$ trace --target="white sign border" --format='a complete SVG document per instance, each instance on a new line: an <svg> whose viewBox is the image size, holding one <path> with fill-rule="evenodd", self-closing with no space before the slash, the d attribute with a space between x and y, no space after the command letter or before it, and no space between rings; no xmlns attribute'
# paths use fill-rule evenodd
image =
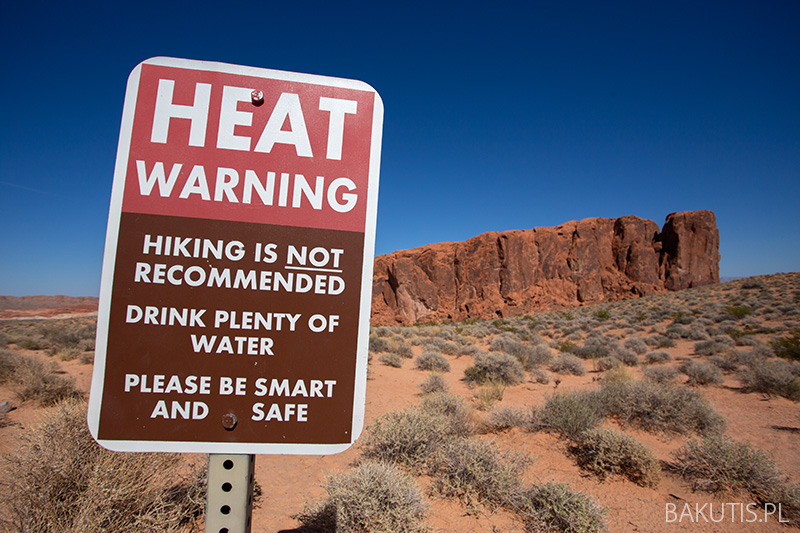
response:
<svg viewBox="0 0 800 533"><path fill-rule="evenodd" d="M365 413L369 331L370 321L375 237L377 220L377 206L384 108L382 100L374 88L361 81L214 62L164 57L154 57L139 63L132 71L128 79L123 109L113 181L102 272L97 324L96 346L87 421L91 434L100 445L112 451L127 452L169 452L194 453L329 455L345 451L353 445L363 430ZM225 442L133 440L111 440L98 438L99 419L105 376L110 307L125 181L132 138L133 122L143 64L240 75L370 92L374 94L373 119L371 139L361 287L351 437L350 443L332 444Z"/></svg>

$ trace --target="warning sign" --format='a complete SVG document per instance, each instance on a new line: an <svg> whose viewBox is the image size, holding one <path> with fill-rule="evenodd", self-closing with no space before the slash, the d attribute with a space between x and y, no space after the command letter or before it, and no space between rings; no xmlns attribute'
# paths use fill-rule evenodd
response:
<svg viewBox="0 0 800 533"><path fill-rule="evenodd" d="M95 362L88 422L94 437L106 448L122 451L327 454L342 451L353 443L363 427L371 285L383 108L376 91L362 82L214 63L155 57L136 66L128 81L114 180L102 280Z"/></svg>

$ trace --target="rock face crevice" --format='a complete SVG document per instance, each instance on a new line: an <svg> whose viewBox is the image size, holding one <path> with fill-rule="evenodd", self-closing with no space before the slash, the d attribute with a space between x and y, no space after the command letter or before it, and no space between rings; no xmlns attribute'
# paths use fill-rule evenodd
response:
<svg viewBox="0 0 800 533"><path fill-rule="evenodd" d="M613 301L719 282L719 237L714 214L710 211L671 213L660 231L655 222L626 215L617 219L593 218L568 222L559 226L485 233L462 242L438 243L377 257L374 266L372 309L372 324L409 324L499 317Z"/></svg>

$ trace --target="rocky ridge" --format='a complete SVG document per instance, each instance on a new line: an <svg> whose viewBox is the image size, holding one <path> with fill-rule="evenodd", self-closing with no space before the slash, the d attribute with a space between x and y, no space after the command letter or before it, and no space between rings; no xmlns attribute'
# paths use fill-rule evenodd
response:
<svg viewBox="0 0 800 533"><path fill-rule="evenodd" d="M616 218L589 218L552 227L485 233L462 242L438 243L376 257L374 267L372 302L372 324L407 324L511 316L532 312L614 301L719 282L719 236L714 212L703 210L669 214L661 231L655 222L632 216Z"/></svg>

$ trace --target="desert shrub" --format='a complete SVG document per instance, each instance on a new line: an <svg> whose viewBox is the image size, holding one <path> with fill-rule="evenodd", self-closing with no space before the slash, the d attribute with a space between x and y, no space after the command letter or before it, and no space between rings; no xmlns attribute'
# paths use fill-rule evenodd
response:
<svg viewBox="0 0 800 533"><path fill-rule="evenodd" d="M430 473L434 478L433 487L435 491L444 496L458 498L470 506L479 503L494 507L505 505L515 500L521 490L520 481L522 473L529 462L524 457L507 453L501 454L491 442L475 439L454 439L444 444L431 458Z"/></svg>
<svg viewBox="0 0 800 533"><path fill-rule="evenodd" d="M582 433L574 444L570 448L571 453L576 457L579 466L595 474L602 479L612 476L620 475L641 486L650 487L656 487L660 480L660 466L658 461L650 450L633 437L624 433L609 428L593 428Z"/></svg>
<svg viewBox="0 0 800 533"><path fill-rule="evenodd" d="M379 361L389 366L396 368L401 368L403 363L403 357L397 354L393 353L386 352L381 354L378 358Z"/></svg>
<svg viewBox="0 0 800 533"><path fill-rule="evenodd" d="M693 325L689 328L687 337L689 340L700 341L705 341L710 340L710 335L699 325Z"/></svg>
<svg viewBox="0 0 800 533"><path fill-rule="evenodd" d="M649 364L662 363L671 360L671 356L668 352L660 351L653 351L645 355L645 361Z"/></svg>
<svg viewBox="0 0 800 533"><path fill-rule="evenodd" d="M24 356L9 350L0 349L0 383L4 383L13 381L14 375L16 370L20 365L25 357Z"/></svg>
<svg viewBox="0 0 800 533"><path fill-rule="evenodd" d="M516 334L508 332L504 332L493 339L489 346L489 350L494 351L498 351L510 354L516 356L522 355L527 349L527 347Z"/></svg>
<svg viewBox="0 0 800 533"><path fill-rule="evenodd" d="M774 351L775 355L786 359L795 360L800 360L800 329L794 329L787 337L779 337L771 340L769 344Z"/></svg>
<svg viewBox="0 0 800 533"><path fill-rule="evenodd" d="M182 531L203 513L205 495L205 478L202 467L188 467L179 454L115 453L98 446L90 435L86 422L86 403L81 400L69 400L58 404L46 412L39 425L30 429L22 436L18 450L3 459L10 474L3 490L9 530L22 532L111 531L124 533L145 532Z"/></svg>
<svg viewBox="0 0 800 533"><path fill-rule="evenodd" d="M474 360L474 365L465 370L465 375L468 382L474 384L482 384L490 381L510 385L515 385L521 383L525 378L524 370L520 362L514 357L508 354L500 352L496 352L490 353L482 352L475 355Z"/></svg>
<svg viewBox="0 0 800 533"><path fill-rule="evenodd" d="M645 354L648 350L648 346L643 338L634 336L626 339L624 343L625 348L630 350L639 355Z"/></svg>
<svg viewBox="0 0 800 533"><path fill-rule="evenodd" d="M405 342L403 338L399 337L396 337L389 340L387 347L386 352L399 356L403 358L411 358L413 354L411 346Z"/></svg>
<svg viewBox="0 0 800 533"><path fill-rule="evenodd" d="M673 453L675 461L669 464L669 468L692 482L694 489L713 493L726 492L748 492L760 501L776 504L782 504L783 515L794 520L800 516L800 487L788 485L784 477L777 468L774 461L768 454L745 443L738 443L726 436L715 436L698 441L691 439L685 445Z"/></svg>
<svg viewBox="0 0 800 533"><path fill-rule="evenodd" d="M420 410L442 417L446 422L445 430L447 435L452 436L468 436L474 433L473 410L461 395L441 392L425 396L420 406Z"/></svg>
<svg viewBox="0 0 800 533"><path fill-rule="evenodd" d="M739 378L746 391L772 395L778 395L796 401L800 401L800 378L793 371L791 363L781 360L755 362L740 374Z"/></svg>
<svg viewBox="0 0 800 533"><path fill-rule="evenodd" d="M40 339L36 339L27 337L20 339L15 344L20 348L33 351L46 349L44 342Z"/></svg>
<svg viewBox="0 0 800 533"><path fill-rule="evenodd" d="M598 359L609 355L610 351L607 346L598 344L585 344L584 346L576 347L571 351L572 354L583 359ZM590 341L587 338L587 343Z"/></svg>
<svg viewBox="0 0 800 533"><path fill-rule="evenodd" d="M517 427L525 427L530 425L530 413L523 408L507 406L494 407L487 415L481 424L483 432L498 432L508 430Z"/></svg>
<svg viewBox="0 0 800 533"><path fill-rule="evenodd" d="M539 368L533 368L530 372L531 380L536 383L547 385L550 381L550 374L546 370Z"/></svg>
<svg viewBox="0 0 800 533"><path fill-rule="evenodd" d="M475 391L473 395L477 403L478 409L484 411L489 409L497 402L502 400L506 386L501 383L495 382L489 382Z"/></svg>
<svg viewBox="0 0 800 533"><path fill-rule="evenodd" d="M648 379L655 382L664 384L672 382L678 373L674 368L668 367L660 366L658 367L652 367L644 369L644 376Z"/></svg>
<svg viewBox="0 0 800 533"><path fill-rule="evenodd" d="M543 344L539 344L529 348L525 364L526 370L531 370L535 367L541 365L546 365L550 363L554 357L552 349L548 346Z"/></svg>
<svg viewBox="0 0 800 533"><path fill-rule="evenodd" d="M562 353L551 362L550 369L553 372L563 374L569 374L579 376L583 376L586 372L583 363L578 357L568 353Z"/></svg>
<svg viewBox="0 0 800 533"><path fill-rule="evenodd" d="M606 308L600 308L593 312L592 316L597 319L601 321L604 321L609 319L611 315L610 311Z"/></svg>
<svg viewBox="0 0 800 533"><path fill-rule="evenodd" d="M644 339L647 346L650 346L658 348L675 347L675 341L667 336L658 334L654 334L649 336Z"/></svg>
<svg viewBox="0 0 800 533"><path fill-rule="evenodd" d="M622 361L614 357L608 356L597 360L596 359L595 366L598 371L605 371L620 367L623 365Z"/></svg>
<svg viewBox="0 0 800 533"><path fill-rule="evenodd" d="M735 319L740 319L750 315L752 312L750 308L746 306L729 306L724 309L724 313L729 316Z"/></svg>
<svg viewBox="0 0 800 533"><path fill-rule="evenodd" d="M717 355L709 357L708 362L717 367L724 372L732 372L737 370L739 357L735 354L736 350L733 350L724 356Z"/></svg>
<svg viewBox="0 0 800 533"><path fill-rule="evenodd" d="M447 383L441 375L434 373L425 378L425 379L420 385L421 394L430 394L438 392L447 392L449 389Z"/></svg>
<svg viewBox="0 0 800 533"><path fill-rule="evenodd" d="M592 499L581 493L573 491L565 484L549 482L549 483L534 485L519 497L516 509L521 516L527 533L551 532L555 531L567 533L601 533L607 531L604 517L606 510L600 506Z"/></svg>
<svg viewBox="0 0 800 533"><path fill-rule="evenodd" d="M562 341L560 342L555 342L553 347L559 351L563 353L569 352L570 353L574 351L578 347L575 343L568 341Z"/></svg>
<svg viewBox="0 0 800 533"><path fill-rule="evenodd" d="M16 363L11 379L17 386L16 393L21 402L31 400L42 406L50 406L62 400L82 397L81 393L75 386L74 379L59 372L58 364L53 361L44 362L28 356L20 356Z"/></svg>
<svg viewBox="0 0 800 533"><path fill-rule="evenodd" d="M621 361L624 365L629 366L638 366L639 362L638 357L635 352L626 348L619 346L614 346L610 351L611 356Z"/></svg>
<svg viewBox="0 0 800 533"><path fill-rule="evenodd" d="M393 333L391 328L387 326L379 326L377 327L373 327L371 333L372 334L377 337L390 337Z"/></svg>
<svg viewBox="0 0 800 533"><path fill-rule="evenodd" d="M682 433L695 432L702 434L720 432L724 427L724 420L702 397L699 392L688 388L650 381L604 380L599 391L598 401L606 415L616 417L622 424L631 424L652 432Z"/></svg>
<svg viewBox="0 0 800 533"><path fill-rule="evenodd" d="M415 368L422 370L426 370L440 372L450 372L450 362L442 354L432 351L426 351L419 355L415 360Z"/></svg>
<svg viewBox="0 0 800 533"><path fill-rule="evenodd" d="M717 337L706 341L695 342L694 347L695 354L710 356L725 353L733 343L732 339L726 336L727 342L719 338L721 337Z"/></svg>
<svg viewBox="0 0 800 533"><path fill-rule="evenodd" d="M532 429L555 431L568 438L574 440L583 432L598 426L603 420L603 415L599 407L595 393L583 391L552 395L547 398L543 407L531 409L531 423Z"/></svg>
<svg viewBox="0 0 800 533"><path fill-rule="evenodd" d="M381 353L387 351L389 346L388 342L385 338L379 337L369 336L369 351L376 353Z"/></svg>
<svg viewBox="0 0 800 533"><path fill-rule="evenodd" d="M351 470L329 476L324 485L327 495L325 500L306 507L303 511L294 517L302 524L304 531L324 533L331 531L353 533L382 532L397 532L410 533L428 531L423 522L427 509L424 495L411 477L392 464L375 461L365 461Z"/></svg>
<svg viewBox="0 0 800 533"><path fill-rule="evenodd" d="M452 436L448 434L448 420L435 412L412 408L404 411L391 412L377 419L368 429L367 435L363 438L362 455L367 458L387 462L393 462L414 468L422 465L433 452L437 448L448 438Z"/></svg>
<svg viewBox="0 0 800 533"><path fill-rule="evenodd" d="M685 360L680 366L680 371L689 377L687 384L692 385L702 385L717 384L722 382L722 372L719 367L710 362L699 362L692 360Z"/></svg>

